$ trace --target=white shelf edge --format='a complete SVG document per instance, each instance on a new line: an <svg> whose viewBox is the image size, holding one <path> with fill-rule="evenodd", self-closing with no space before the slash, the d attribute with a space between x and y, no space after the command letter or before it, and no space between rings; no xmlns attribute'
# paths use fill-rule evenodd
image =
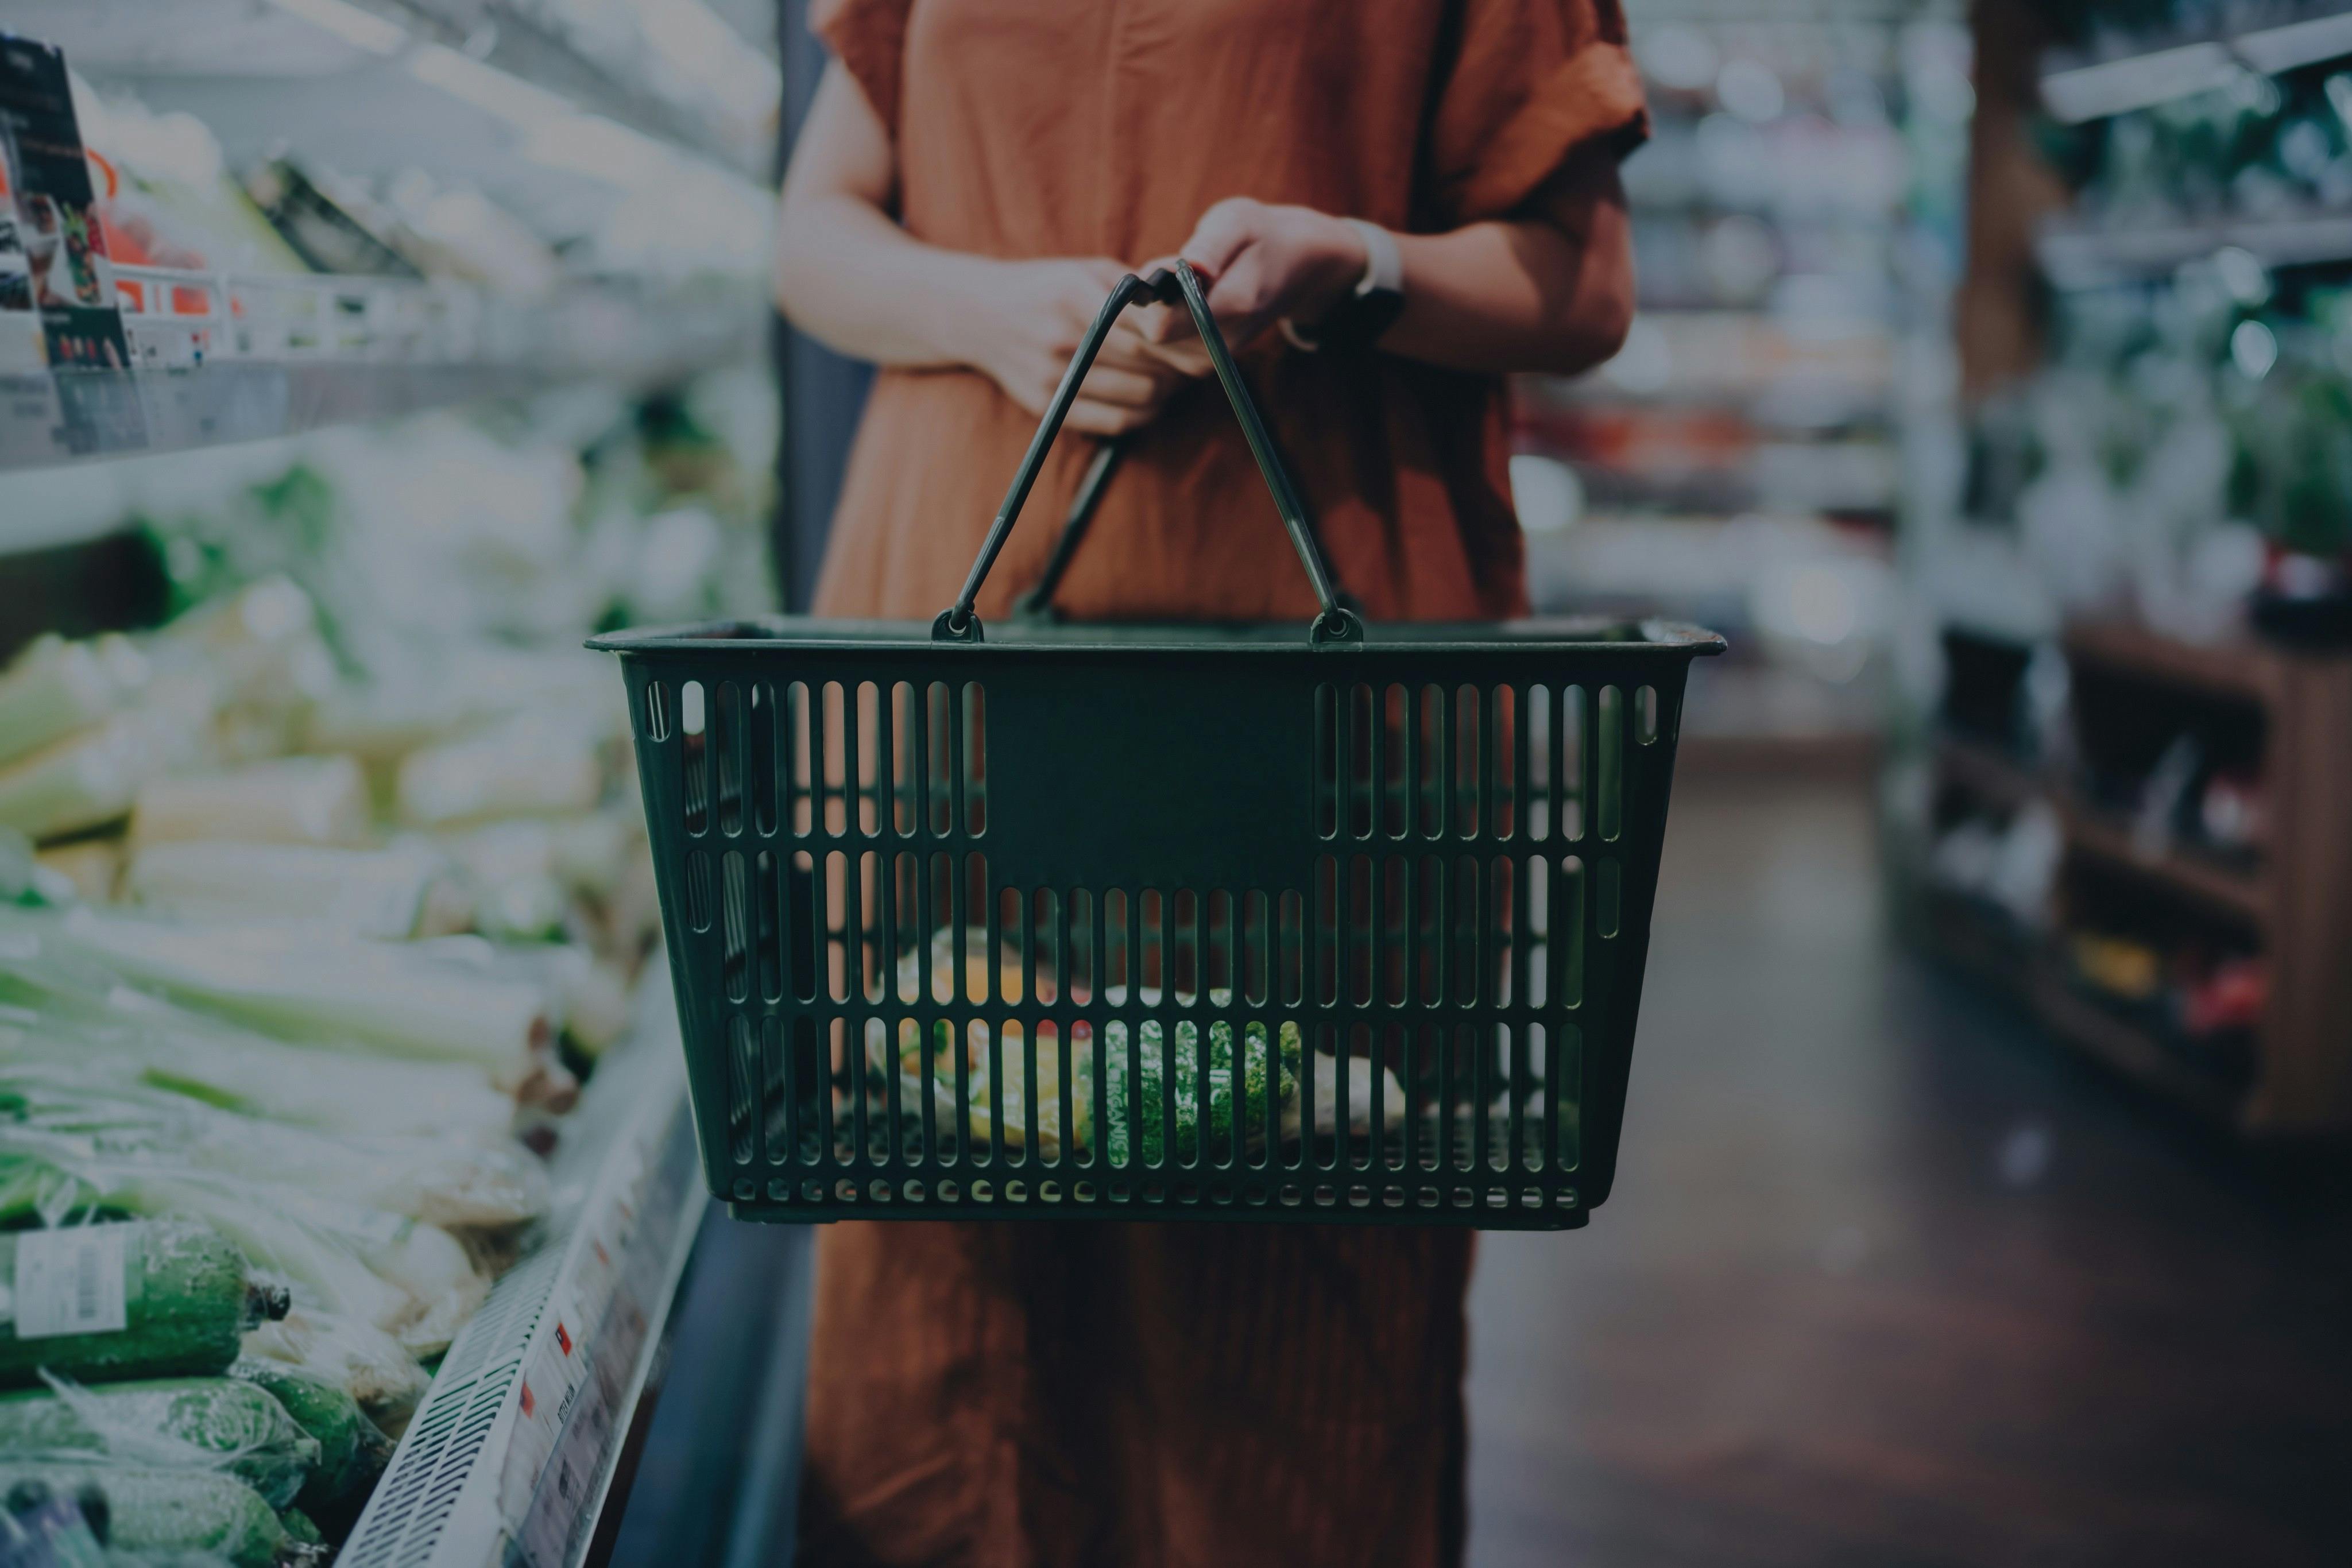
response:
<svg viewBox="0 0 2352 1568"><path fill-rule="evenodd" d="M683 1059L664 974L641 992L646 1026L607 1058L565 1129L555 1168L559 1205L538 1248L498 1282L480 1312L461 1330L338 1561L343 1568L573 1568L588 1547L691 1246L709 1207L684 1085Z"/></svg>
<svg viewBox="0 0 2352 1568"><path fill-rule="evenodd" d="M2037 260L2051 281L2063 288L2088 287L2151 277L2226 247L2242 247L2270 267L2310 266L2352 260L2352 215L2317 214L2287 219L2228 221L2204 225L2108 228L2058 225L2045 229L2036 239Z"/></svg>
<svg viewBox="0 0 2352 1568"><path fill-rule="evenodd" d="M2352 55L2352 13L2337 13L2252 30L2226 38L2178 43L2113 59L2045 70L2039 86L2044 107L2062 123L2076 124L2149 107L2226 85L2244 68L2271 75Z"/></svg>

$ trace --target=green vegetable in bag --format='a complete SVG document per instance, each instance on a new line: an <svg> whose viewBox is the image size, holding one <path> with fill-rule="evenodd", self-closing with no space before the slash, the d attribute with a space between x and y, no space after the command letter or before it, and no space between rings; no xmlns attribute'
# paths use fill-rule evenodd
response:
<svg viewBox="0 0 2352 1568"><path fill-rule="evenodd" d="M320 1447L320 1459L297 1500L312 1507L339 1499L370 1484L384 1469L394 1448L391 1440L369 1419L347 1388L318 1373L292 1364L247 1354L230 1367L228 1376L267 1391Z"/></svg>
<svg viewBox="0 0 2352 1568"><path fill-rule="evenodd" d="M293 1541L274 1511L252 1489L230 1476L195 1471L98 1466L0 1463L0 1492L29 1479L63 1490L96 1485L107 1500L109 1547L119 1553L212 1552L237 1568L290 1568L324 1562L322 1551Z"/></svg>
<svg viewBox="0 0 2352 1568"><path fill-rule="evenodd" d="M0 1387L37 1385L42 1369L81 1379L217 1375L237 1358L243 1332L288 1310L283 1290L259 1288L248 1279L245 1256L209 1227L182 1219L0 1233L0 1285L8 1286L8 1307L0 1315Z"/></svg>
<svg viewBox="0 0 2352 1568"><path fill-rule="evenodd" d="M54 1458L79 1451L153 1468L223 1469L245 1481L275 1508L291 1504L320 1461L320 1447L268 1392L252 1384L218 1377L112 1383L89 1388L58 1379L53 1390L0 1396L0 1455L28 1458Z"/></svg>

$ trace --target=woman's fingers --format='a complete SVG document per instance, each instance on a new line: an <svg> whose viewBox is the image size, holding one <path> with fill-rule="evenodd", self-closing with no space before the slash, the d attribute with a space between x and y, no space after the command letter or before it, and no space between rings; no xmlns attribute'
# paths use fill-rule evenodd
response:
<svg viewBox="0 0 2352 1568"><path fill-rule="evenodd" d="M1202 214L1191 238L1180 248L1180 254L1197 267L1221 277L1236 256L1256 237L1265 210L1263 204L1250 198L1234 197L1218 202Z"/></svg>
<svg viewBox="0 0 2352 1568"><path fill-rule="evenodd" d="M1072 405L1066 422L1066 428L1088 434L1106 436L1124 434L1147 423L1157 413L1157 408L1123 407L1082 397Z"/></svg>
<svg viewBox="0 0 2352 1568"><path fill-rule="evenodd" d="M1081 400L1129 408L1150 409L1164 402L1170 389L1168 375L1155 376L1097 363L1090 371L1080 389Z"/></svg>

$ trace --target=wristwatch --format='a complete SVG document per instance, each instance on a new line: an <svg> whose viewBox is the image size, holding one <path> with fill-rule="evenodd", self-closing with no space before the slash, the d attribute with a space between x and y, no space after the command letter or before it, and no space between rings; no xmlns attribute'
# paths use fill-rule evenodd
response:
<svg viewBox="0 0 2352 1568"><path fill-rule="evenodd" d="M1402 259L1393 235L1380 226L1360 219L1341 219L1361 236L1367 254L1366 270L1351 293L1310 327L1302 327L1286 316L1276 323L1292 346L1309 353L1327 348L1370 347L1398 319L1405 304Z"/></svg>

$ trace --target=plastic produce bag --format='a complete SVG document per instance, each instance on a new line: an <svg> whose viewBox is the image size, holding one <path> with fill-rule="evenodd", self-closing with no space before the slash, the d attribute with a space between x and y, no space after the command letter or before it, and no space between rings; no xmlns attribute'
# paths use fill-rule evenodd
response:
<svg viewBox="0 0 2352 1568"><path fill-rule="evenodd" d="M304 1369L348 1391L364 1413L386 1434L397 1438L429 1386L431 1377L400 1342L373 1325L319 1310L298 1306L280 1321L261 1324L245 1336L246 1354Z"/></svg>
<svg viewBox="0 0 2352 1568"><path fill-rule="evenodd" d="M132 821L132 836L142 843L197 840L333 846L364 845L369 839L370 813L365 780L357 764L347 756L280 758L228 771L155 778L139 791Z"/></svg>
<svg viewBox="0 0 2352 1568"><path fill-rule="evenodd" d="M89 1386L49 1375L47 1388L0 1396L0 1462L28 1459L81 1460L87 1455L101 1456L106 1461L153 1469L222 1471L247 1483L275 1509L290 1505L320 1463L320 1447L264 1388L223 1377L134 1381Z"/></svg>

